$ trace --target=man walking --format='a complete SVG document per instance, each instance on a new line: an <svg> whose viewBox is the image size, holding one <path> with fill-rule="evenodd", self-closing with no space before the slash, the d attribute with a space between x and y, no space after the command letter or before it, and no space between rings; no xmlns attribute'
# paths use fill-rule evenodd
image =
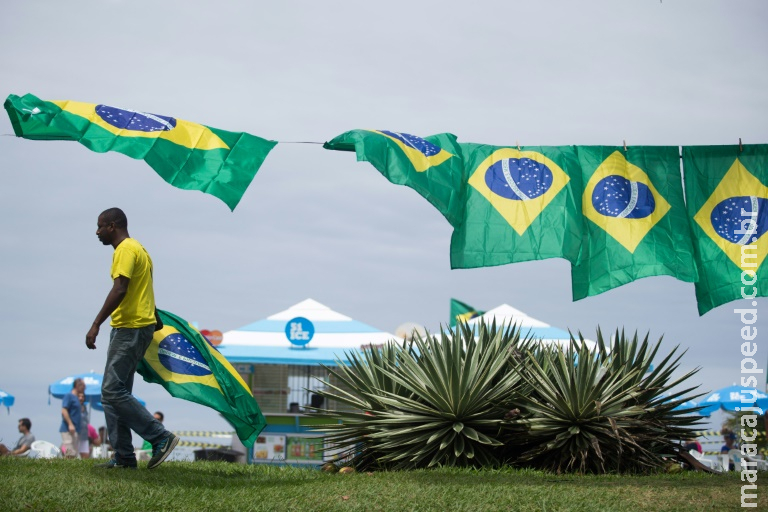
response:
<svg viewBox="0 0 768 512"><path fill-rule="evenodd" d="M123 211L118 208L111 208L101 213L98 218L96 235L104 245L112 245L114 250L111 274L113 286L86 336L86 344L89 349L94 349L101 324L110 316L112 326L102 389L102 400L110 444L114 450L114 457L100 467L135 469L137 465L131 434L131 429L152 444L152 457L148 464L149 469L155 468L163 462L179 442L178 437L167 431L132 395L134 376L138 365L151 342L156 324L152 269L152 260L141 244L130 236L127 229L127 219Z"/></svg>
<svg viewBox="0 0 768 512"><path fill-rule="evenodd" d="M8 448L3 444L0 444L0 456L25 456L30 449L32 444L35 440L35 436L31 434L30 430L31 428L31 421L27 418L23 418L19 420L18 429L22 435L12 450Z"/></svg>
<svg viewBox="0 0 768 512"><path fill-rule="evenodd" d="M62 438L62 449L66 458L77 458L79 441L78 440L78 431L80 426L82 410L78 395L85 392L85 384L82 378L74 379L70 393L65 394L62 400L62 408L61 410L62 420L59 431Z"/></svg>

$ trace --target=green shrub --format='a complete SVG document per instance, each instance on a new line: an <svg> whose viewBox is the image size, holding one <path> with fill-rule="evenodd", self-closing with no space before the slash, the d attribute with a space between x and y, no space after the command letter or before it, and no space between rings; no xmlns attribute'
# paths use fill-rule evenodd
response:
<svg viewBox="0 0 768 512"><path fill-rule="evenodd" d="M368 349L359 355L353 352L348 354L350 364L326 368L341 386L324 383L328 390L319 393L327 398L355 407L355 412L320 410L316 412L340 423L325 425L326 439L341 448L351 464L360 469L409 469L434 466L499 466L499 449L504 443L500 437L501 427L520 379L519 375L511 370L510 357L513 351L527 346L532 340L520 337L519 328L480 325L476 333L463 324L449 334L444 333L437 339L427 336L398 344L392 341L380 349Z"/></svg>
<svg viewBox="0 0 768 512"><path fill-rule="evenodd" d="M600 473L613 472L648 472L663 467L682 440L690 436L699 418L673 409L691 397L683 397L694 388L668 394L698 370L671 381L682 355L674 357L677 347L650 372L650 367L659 349L660 341L654 345L617 333L609 350L598 330L597 346L590 348L583 338L571 339L570 347L544 346L520 331L519 327L478 324L475 330L461 322L454 331L444 332L438 337L418 336L411 342L390 342L382 347L347 353L349 363L326 368L330 375L319 394L331 401L347 405L351 411L318 409L313 413L331 420L320 428L348 464L360 470L383 469L411 469L436 466L464 466L487 467L510 464L562 472Z"/></svg>
<svg viewBox="0 0 768 512"><path fill-rule="evenodd" d="M647 337L640 343L636 335L630 340L622 333L617 332L609 351L601 334L598 329L596 350L573 344L567 349L547 348L527 352L524 361L514 369L528 385L527 391L516 396L512 403L522 414L505 425L516 433L507 446L515 455L515 464L559 472L603 473L610 472L647 472L662 468L674 454L681 440L690 436L701 418L673 409L692 397L681 398L694 388L670 394L670 390L678 386L699 370L694 370L675 380L671 380L672 373L678 368L681 356L674 357L677 347L650 371L651 365L658 351L661 340L651 347Z"/></svg>

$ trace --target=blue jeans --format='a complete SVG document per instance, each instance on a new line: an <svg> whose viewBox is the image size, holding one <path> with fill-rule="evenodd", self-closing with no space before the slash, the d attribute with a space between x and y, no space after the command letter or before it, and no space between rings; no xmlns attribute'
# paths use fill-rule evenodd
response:
<svg viewBox="0 0 768 512"><path fill-rule="evenodd" d="M154 332L154 324L139 328L113 328L111 332L106 364L102 386L102 401L110 443L115 451L115 459L131 463L136 461L132 439L131 429L153 445L167 437L169 433L132 394L135 372L152 340Z"/></svg>

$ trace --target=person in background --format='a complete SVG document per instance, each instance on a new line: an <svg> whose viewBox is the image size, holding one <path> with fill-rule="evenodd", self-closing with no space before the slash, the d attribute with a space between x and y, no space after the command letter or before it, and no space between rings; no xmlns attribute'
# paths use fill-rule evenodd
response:
<svg viewBox="0 0 768 512"><path fill-rule="evenodd" d="M93 455L93 448L101 446L101 440L99 434L93 425L89 424L87 426L88 432L89 448L89 452Z"/></svg>
<svg viewBox="0 0 768 512"><path fill-rule="evenodd" d="M104 458L109 458L110 456L109 454L112 450L109 440L106 426L100 426L98 432L99 444L102 448L100 452L100 456Z"/></svg>
<svg viewBox="0 0 768 512"><path fill-rule="evenodd" d="M164 419L164 415L161 411L156 411L153 415L154 418L161 423L163 423ZM151 451L152 449L152 444L145 440L141 448L141 450L147 450Z"/></svg>
<svg viewBox="0 0 768 512"><path fill-rule="evenodd" d="M27 418L21 418L18 425L18 429L22 436L17 442L13 449L7 448L4 444L0 444L0 456L24 456L31 449L31 445L35 440L35 436L31 434L30 430L31 428L31 421Z"/></svg>
<svg viewBox="0 0 768 512"><path fill-rule="evenodd" d="M695 450L699 452L699 453L703 453L703 450L701 445L696 438L690 438L685 441L684 448L686 451Z"/></svg>
<svg viewBox="0 0 768 512"><path fill-rule="evenodd" d="M78 439L80 458L85 459L91 458L92 446L100 446L101 443L98 434L93 426L89 422L89 414L84 393L79 393L78 398L81 405L81 416L80 425L78 429Z"/></svg>
<svg viewBox="0 0 768 512"><path fill-rule="evenodd" d="M725 444L721 448L721 454L726 454L730 452L730 450L740 448L736 442L737 437L735 433L729 429L723 431L723 435Z"/></svg>
<svg viewBox="0 0 768 512"><path fill-rule="evenodd" d="M77 395L84 392L86 387L83 379L78 378L74 380L71 392L66 394L62 401L62 422L59 431L61 434L63 444L62 449L65 457L70 458L77 458L79 445L78 440L78 431L80 427L82 407Z"/></svg>
<svg viewBox="0 0 768 512"><path fill-rule="evenodd" d="M731 450L740 448L736 442L737 437L735 433L731 430L726 428L722 430L723 435L725 444L721 448L721 454L728 454ZM735 469L735 465L733 460L730 460L729 465L729 469L734 472Z"/></svg>

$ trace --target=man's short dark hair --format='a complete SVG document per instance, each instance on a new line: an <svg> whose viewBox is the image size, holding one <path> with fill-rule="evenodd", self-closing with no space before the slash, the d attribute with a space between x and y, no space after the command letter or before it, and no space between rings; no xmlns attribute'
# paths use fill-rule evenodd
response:
<svg viewBox="0 0 768 512"><path fill-rule="evenodd" d="M30 430L31 428L31 421L27 418L22 418L18 421L23 425L24 425L27 430Z"/></svg>
<svg viewBox="0 0 768 512"><path fill-rule="evenodd" d="M158 411L157 410L154 414L158 416L159 417L159 421L162 422L164 421L164 415L162 412Z"/></svg>
<svg viewBox="0 0 768 512"><path fill-rule="evenodd" d="M74 389L76 388L78 384L84 382L82 378L77 378L73 380L72 388Z"/></svg>
<svg viewBox="0 0 768 512"><path fill-rule="evenodd" d="M114 207L106 210L101 213L100 217L103 217L107 223L114 222L115 226L122 229L127 229L127 218L124 212L118 208Z"/></svg>

